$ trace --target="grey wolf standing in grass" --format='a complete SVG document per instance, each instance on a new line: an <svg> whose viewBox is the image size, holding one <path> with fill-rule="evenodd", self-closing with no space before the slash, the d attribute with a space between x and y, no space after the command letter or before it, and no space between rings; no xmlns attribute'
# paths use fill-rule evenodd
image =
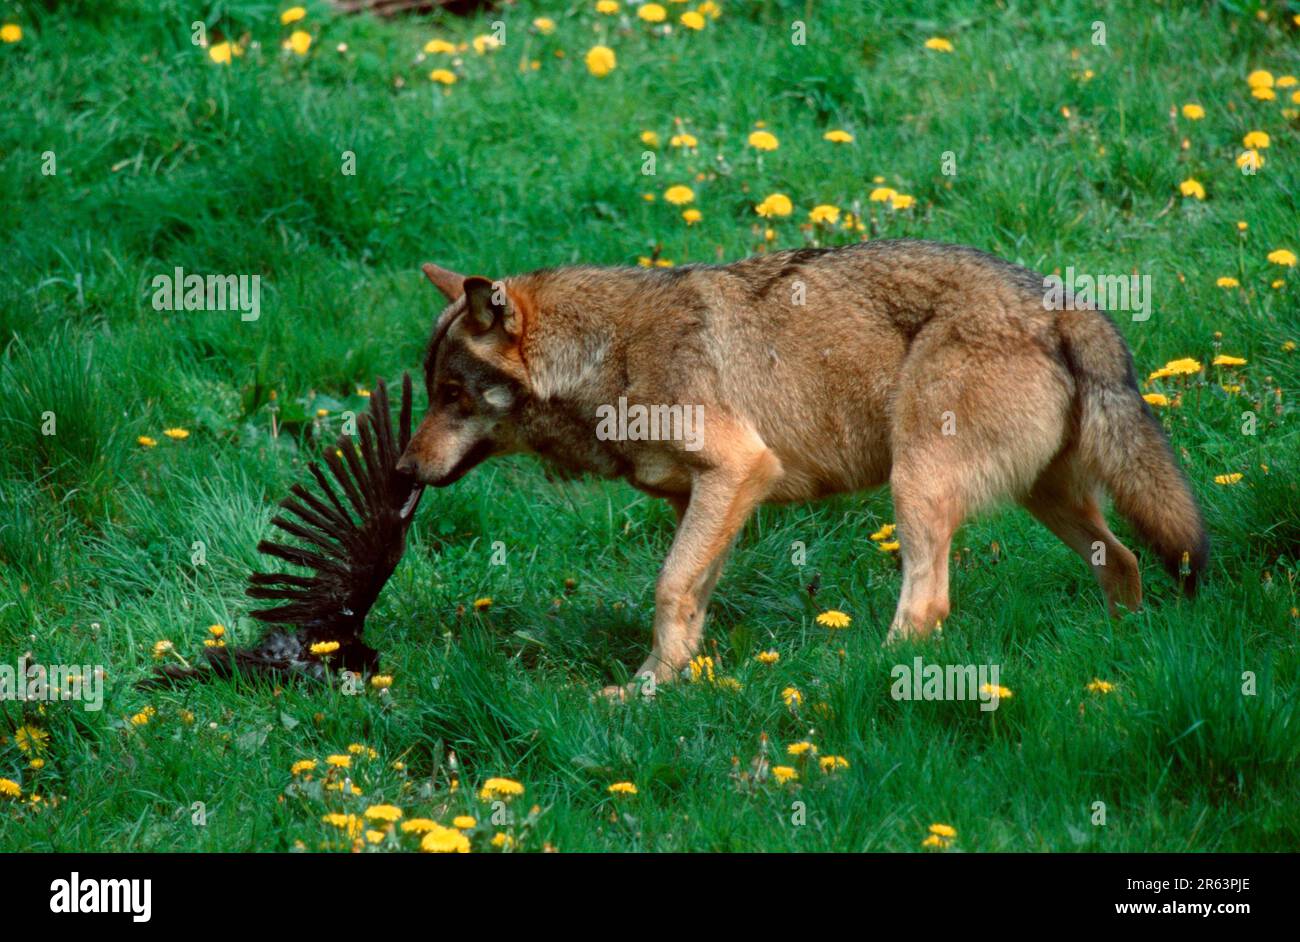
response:
<svg viewBox="0 0 1300 942"><path fill-rule="evenodd" d="M679 527L657 582L653 650L639 672L663 682L676 676L700 648L706 607L729 548L759 503L805 501L890 483L901 547L904 585L887 639L925 638L947 617L950 543L962 520L996 500L1015 499L1091 565L1111 608L1139 606L1143 589L1135 556L1108 529L1098 499L1102 489L1190 593L1207 562L1208 545L1199 510L1162 430L1139 393L1126 344L1105 314L1093 309L1045 309L1043 276L971 248L916 241L881 241L840 248L784 251L721 266L691 265L668 269L570 267L532 272L495 282L426 265L424 271L450 302L437 321L424 363L430 408L399 465L427 484L447 486L490 455L528 450L568 468L619 478L672 503ZM686 436L684 420L669 424L666 434L645 416L686 418L699 412L703 434ZM600 424L617 408L620 420L613 434Z"/></svg>

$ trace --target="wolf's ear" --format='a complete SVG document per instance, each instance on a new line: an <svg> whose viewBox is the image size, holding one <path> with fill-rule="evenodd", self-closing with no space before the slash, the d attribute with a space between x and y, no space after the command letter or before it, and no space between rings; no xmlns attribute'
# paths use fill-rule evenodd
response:
<svg viewBox="0 0 1300 942"><path fill-rule="evenodd" d="M449 302L457 300L463 293L464 276L440 267L432 263L426 263L421 267L424 274L446 298Z"/></svg>
<svg viewBox="0 0 1300 942"><path fill-rule="evenodd" d="M463 285L466 301L466 319L473 333L483 334L497 327L508 336L513 337L517 334L517 318L511 306L504 283L489 281L486 277L472 276L464 279Z"/></svg>

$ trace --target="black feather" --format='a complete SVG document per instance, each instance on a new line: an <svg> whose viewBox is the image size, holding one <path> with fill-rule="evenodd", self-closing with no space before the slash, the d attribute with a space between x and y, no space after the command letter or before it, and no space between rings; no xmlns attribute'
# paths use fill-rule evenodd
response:
<svg viewBox="0 0 1300 942"><path fill-rule="evenodd" d="M263 540L257 545L261 553L305 569L308 573L252 572L246 594L250 598L284 603L251 611L251 616L271 627L252 648L207 648L203 666L165 665L140 686L150 686L210 675L259 674L282 680L299 675L323 678L333 668L369 674L378 668L378 653L362 641L365 618L404 553L406 536L423 488L411 477L397 471L396 464L411 438L412 386L409 375L404 373L398 430L394 433L386 385L378 381L366 413L359 420L359 442L344 435L323 456L328 475L314 462L309 469L325 500L298 483L279 505L287 513L273 517L271 524L307 546ZM338 642L338 650L323 656L312 654L311 647L323 642ZM346 497L346 506L335 487Z"/></svg>

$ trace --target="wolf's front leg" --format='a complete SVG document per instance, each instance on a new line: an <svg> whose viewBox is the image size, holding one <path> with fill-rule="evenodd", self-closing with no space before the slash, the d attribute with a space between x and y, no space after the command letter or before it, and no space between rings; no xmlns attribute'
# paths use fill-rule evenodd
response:
<svg viewBox="0 0 1300 942"><path fill-rule="evenodd" d="M654 683L673 681L700 649L706 606L722 569L728 550L755 507L763 500L782 471L779 460L752 434L728 438L733 447L724 462L697 474L689 502L657 582L653 649L630 688L635 692L643 690L652 677ZM747 447L734 447L738 438Z"/></svg>

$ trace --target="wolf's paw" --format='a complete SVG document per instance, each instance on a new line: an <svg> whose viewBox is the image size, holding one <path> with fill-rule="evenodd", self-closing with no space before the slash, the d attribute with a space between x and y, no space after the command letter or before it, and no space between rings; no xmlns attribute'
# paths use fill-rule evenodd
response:
<svg viewBox="0 0 1300 942"><path fill-rule="evenodd" d="M606 686L599 691L599 695L609 701L621 702L625 701L631 696L635 696L637 692L633 684L627 685L612 685Z"/></svg>
<svg viewBox="0 0 1300 942"><path fill-rule="evenodd" d="M608 700L622 702L640 698L651 699L655 696L656 682L652 673L641 673L634 680L624 685L612 685L602 688L600 695Z"/></svg>
<svg viewBox="0 0 1300 942"><path fill-rule="evenodd" d="M882 647L889 647L895 644L906 641L919 642L928 639L938 640L942 638L942 623L937 620L932 628L926 629L919 628L909 621L902 621L891 626L883 643Z"/></svg>

